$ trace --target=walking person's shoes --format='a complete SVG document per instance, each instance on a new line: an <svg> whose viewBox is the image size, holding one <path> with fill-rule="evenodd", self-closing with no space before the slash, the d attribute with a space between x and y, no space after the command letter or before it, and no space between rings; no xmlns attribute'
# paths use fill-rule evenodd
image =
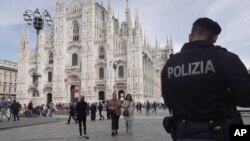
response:
<svg viewBox="0 0 250 141"><path fill-rule="evenodd" d="M116 129L115 134L118 135L118 131Z"/></svg>
<svg viewBox="0 0 250 141"><path fill-rule="evenodd" d="M8 118L8 121L10 121L10 118Z"/></svg>
<svg viewBox="0 0 250 141"><path fill-rule="evenodd" d="M114 136L115 136L115 132L113 130L111 135Z"/></svg>
<svg viewBox="0 0 250 141"><path fill-rule="evenodd" d="M71 124L69 122L65 124Z"/></svg>

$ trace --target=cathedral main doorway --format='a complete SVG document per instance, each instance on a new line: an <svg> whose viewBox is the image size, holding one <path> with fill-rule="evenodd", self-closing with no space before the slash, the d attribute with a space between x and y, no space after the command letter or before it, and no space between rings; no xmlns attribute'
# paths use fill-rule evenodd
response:
<svg viewBox="0 0 250 141"><path fill-rule="evenodd" d="M123 90L119 90L118 93L118 99L122 101L125 99L125 92Z"/></svg>
<svg viewBox="0 0 250 141"><path fill-rule="evenodd" d="M105 93L102 91L100 91L99 94L99 100L103 100L101 101L105 100Z"/></svg>
<svg viewBox="0 0 250 141"><path fill-rule="evenodd" d="M52 101L52 95L53 94L49 93L47 95L47 104L51 103Z"/></svg>
<svg viewBox="0 0 250 141"><path fill-rule="evenodd" d="M70 103L77 102L77 98L75 96L75 85L71 85L70 90Z"/></svg>

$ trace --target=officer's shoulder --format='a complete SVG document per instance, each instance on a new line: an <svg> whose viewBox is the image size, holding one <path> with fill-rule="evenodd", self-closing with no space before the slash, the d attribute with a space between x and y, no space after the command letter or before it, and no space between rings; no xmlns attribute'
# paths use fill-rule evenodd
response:
<svg viewBox="0 0 250 141"><path fill-rule="evenodd" d="M219 55L222 59L233 59L238 58L238 55L235 54L229 51L224 47L218 46L218 45L214 47L214 49Z"/></svg>

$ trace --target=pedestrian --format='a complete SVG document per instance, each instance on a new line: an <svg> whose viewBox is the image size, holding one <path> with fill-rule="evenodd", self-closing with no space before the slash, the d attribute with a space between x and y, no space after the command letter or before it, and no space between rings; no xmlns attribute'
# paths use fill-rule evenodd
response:
<svg viewBox="0 0 250 141"><path fill-rule="evenodd" d="M142 105L140 101L138 107L138 108L140 112L141 115L142 109Z"/></svg>
<svg viewBox="0 0 250 141"><path fill-rule="evenodd" d="M2 100L0 104L1 108L1 120L0 121L3 121L3 116L5 116L8 120L9 122L10 118L7 114L7 110L9 107L8 101L7 101L5 97L2 97Z"/></svg>
<svg viewBox="0 0 250 141"><path fill-rule="evenodd" d="M75 122L76 125L78 123L75 117L75 111L76 113L74 104L70 104L69 111L69 116L67 124L70 124L71 118L72 117Z"/></svg>
<svg viewBox="0 0 250 141"><path fill-rule="evenodd" d="M157 111L156 111L157 109L157 105L156 100L152 105L153 108L152 113L154 113L155 111L155 115Z"/></svg>
<svg viewBox="0 0 250 141"><path fill-rule="evenodd" d="M132 134L133 126L134 112L135 106L135 102L133 100L131 95L129 94L128 93L122 105L123 109L124 107L124 112L123 112L124 114L126 109L128 114L124 115L123 113L124 116L126 128L126 132L130 134L131 136Z"/></svg>
<svg viewBox="0 0 250 141"><path fill-rule="evenodd" d="M102 102L99 102L98 108L100 119L100 120L104 120L105 118L102 114L103 106Z"/></svg>
<svg viewBox="0 0 250 141"><path fill-rule="evenodd" d="M91 121L95 121L96 117L97 107L95 103L92 103L90 108L91 114Z"/></svg>
<svg viewBox="0 0 250 141"><path fill-rule="evenodd" d="M146 106L146 116L150 116L150 111L151 105L149 101L147 101Z"/></svg>
<svg viewBox="0 0 250 141"><path fill-rule="evenodd" d="M16 121L16 118L19 122L19 115L18 114L21 108L21 105L17 102L15 101L17 100L13 100L13 102L11 106L11 108L10 108L13 113L14 120L12 121Z"/></svg>
<svg viewBox="0 0 250 141"><path fill-rule="evenodd" d="M111 119L110 118L110 110L108 105L109 101L108 99L106 102L106 108L107 116L107 120Z"/></svg>
<svg viewBox="0 0 250 141"><path fill-rule="evenodd" d="M173 121L168 131L176 131L171 133L174 140L181 141L187 140L212 141L218 140L229 141L229 126L232 124L243 124L241 116L236 110L236 106L245 107L250 107L250 76L246 68L237 55L234 54L219 46L214 45L221 31L221 28L218 23L208 18L199 18L194 23L189 38L189 42L184 44L180 52L174 55L171 55L164 68L161 75L162 93L165 103L173 117L167 117L164 121L164 127L169 127L168 121Z"/></svg>
<svg viewBox="0 0 250 141"><path fill-rule="evenodd" d="M119 99L117 99L117 94L115 93L113 93L112 99L110 99L109 103L108 107L109 106L111 117L111 121L112 131L111 135L113 136L118 135L118 131L117 131L119 128L119 120L121 113L121 103Z"/></svg>
<svg viewBox="0 0 250 141"><path fill-rule="evenodd" d="M33 104L31 100L29 104L28 103L29 116L30 118L33 117Z"/></svg>
<svg viewBox="0 0 250 141"><path fill-rule="evenodd" d="M139 102L137 102L136 105L136 111L139 112Z"/></svg>
<svg viewBox="0 0 250 141"><path fill-rule="evenodd" d="M88 104L85 101L84 96L82 96L81 95L80 100L77 104L76 106L77 114L77 118L79 126L80 137L81 135L82 137L82 125L83 127L84 137L87 138L88 138L86 131L87 129L86 125L87 109Z"/></svg>

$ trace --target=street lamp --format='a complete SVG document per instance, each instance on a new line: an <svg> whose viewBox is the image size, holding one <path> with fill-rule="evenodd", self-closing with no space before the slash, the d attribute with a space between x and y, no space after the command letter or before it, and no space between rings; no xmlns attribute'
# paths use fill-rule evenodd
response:
<svg viewBox="0 0 250 141"><path fill-rule="evenodd" d="M117 67L120 63L120 60L111 60L110 63L111 65L112 63L114 71L114 75L113 79L114 77L113 81L113 85L114 93L116 93L115 88L115 74Z"/></svg>
<svg viewBox="0 0 250 141"><path fill-rule="evenodd" d="M38 85L38 78L42 76L38 74L38 46L39 34L40 30L42 30L44 26L44 21L46 21L48 26L51 26L52 24L52 20L50 15L48 11L46 9L41 15L38 9L37 8L34 12L30 10L26 10L24 14L23 15L24 20L26 21L28 25L32 25L33 22L33 25L36 30L37 36L36 53L35 63L36 65L35 71L32 75L33 79L33 82L35 86L34 88L33 95L34 97L39 96Z"/></svg>

